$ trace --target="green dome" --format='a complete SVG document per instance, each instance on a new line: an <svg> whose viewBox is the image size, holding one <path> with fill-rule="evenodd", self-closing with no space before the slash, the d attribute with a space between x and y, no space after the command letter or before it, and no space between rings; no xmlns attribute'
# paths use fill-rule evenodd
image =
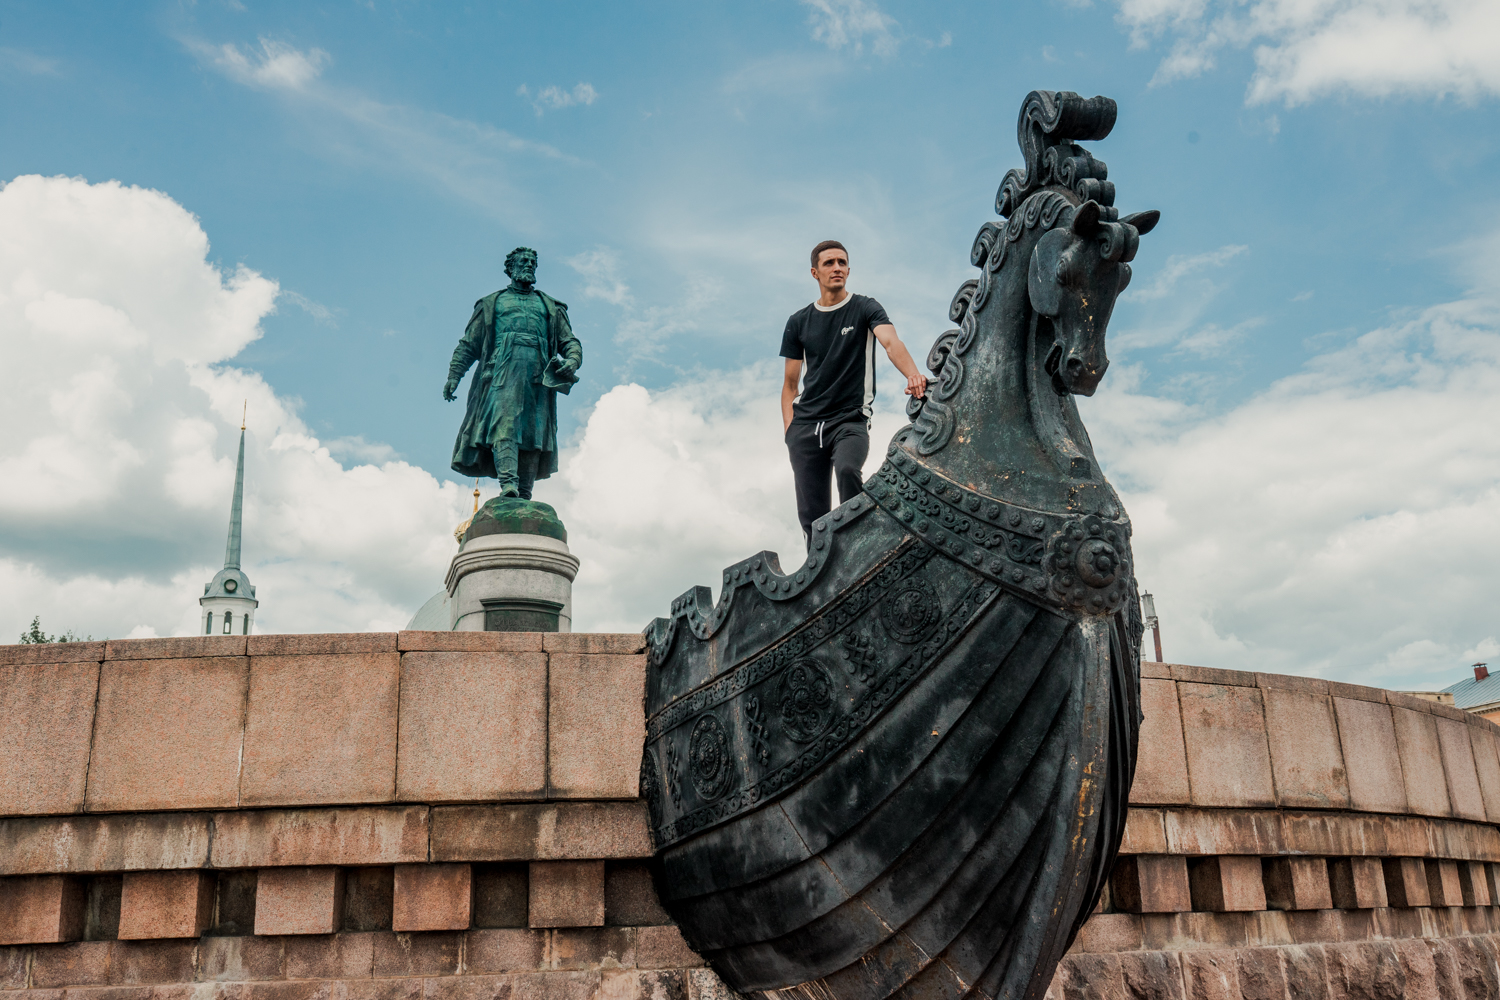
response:
<svg viewBox="0 0 1500 1000"><path fill-rule="evenodd" d="M491 534L535 534L553 538L566 543L567 531L551 506L541 502L516 498L497 497L486 502L474 516L461 541L466 542L473 538Z"/></svg>

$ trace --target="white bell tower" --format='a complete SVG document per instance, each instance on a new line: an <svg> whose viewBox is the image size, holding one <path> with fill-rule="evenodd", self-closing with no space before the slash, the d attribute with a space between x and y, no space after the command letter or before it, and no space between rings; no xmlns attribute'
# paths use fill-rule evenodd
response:
<svg viewBox="0 0 1500 1000"><path fill-rule="evenodd" d="M242 424L224 567L205 587L204 595L200 598L202 634L220 634L249 635L253 628L255 611L258 606L254 587L240 568L244 469L245 459L245 426L242 418Z"/></svg>

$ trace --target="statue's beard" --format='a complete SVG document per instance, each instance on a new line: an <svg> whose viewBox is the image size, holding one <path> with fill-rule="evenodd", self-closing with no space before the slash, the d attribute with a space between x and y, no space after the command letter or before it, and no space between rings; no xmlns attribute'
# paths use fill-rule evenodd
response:
<svg viewBox="0 0 1500 1000"><path fill-rule="evenodd" d="M518 267L513 271L509 273L513 281L523 284L534 284L535 280L535 267Z"/></svg>

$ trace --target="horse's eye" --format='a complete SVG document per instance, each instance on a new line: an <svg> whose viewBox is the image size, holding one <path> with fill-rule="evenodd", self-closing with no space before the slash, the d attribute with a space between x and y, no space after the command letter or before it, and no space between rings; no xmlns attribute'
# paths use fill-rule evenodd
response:
<svg viewBox="0 0 1500 1000"><path fill-rule="evenodd" d="M1123 292L1128 286L1131 280L1132 274L1132 268L1127 264L1120 264L1120 270L1118 291Z"/></svg>

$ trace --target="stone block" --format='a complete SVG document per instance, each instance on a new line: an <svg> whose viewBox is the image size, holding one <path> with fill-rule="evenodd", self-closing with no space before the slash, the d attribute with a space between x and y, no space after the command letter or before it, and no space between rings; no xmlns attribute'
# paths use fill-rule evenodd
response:
<svg viewBox="0 0 1500 1000"><path fill-rule="evenodd" d="M1434 717L1443 767L1447 780L1448 795L1453 816L1483 822L1486 818L1485 802L1478 778L1476 763L1469 733L1470 727L1464 723L1440 717Z"/></svg>
<svg viewBox="0 0 1500 1000"><path fill-rule="evenodd" d="M1125 831L1120 849L1121 853L1140 854L1153 854L1168 853L1163 810L1132 807L1127 812Z"/></svg>
<svg viewBox="0 0 1500 1000"><path fill-rule="evenodd" d="M332 633L328 634L274 634L249 636L247 643L247 654L253 657L270 656L317 656L398 652L397 633Z"/></svg>
<svg viewBox="0 0 1500 1000"><path fill-rule="evenodd" d="M1350 803L1345 766L1331 700L1328 696L1267 687L1263 692L1268 737L1277 801L1284 808L1348 809Z"/></svg>
<svg viewBox="0 0 1500 1000"><path fill-rule="evenodd" d="M241 657L246 655L247 637L228 635L201 635L142 639L110 640L106 643L105 661L156 659L191 659L209 657Z"/></svg>
<svg viewBox="0 0 1500 1000"><path fill-rule="evenodd" d="M81 941L31 950L31 985L32 989L45 988L106 985L109 981L110 952L113 943L109 941Z"/></svg>
<svg viewBox="0 0 1500 1000"><path fill-rule="evenodd" d="M531 863L529 875L529 923L531 927L548 927L555 928L603 926L605 917L604 861L537 861Z"/></svg>
<svg viewBox="0 0 1500 1000"><path fill-rule="evenodd" d="M98 662L19 663L0 666L0 815L17 816L79 812L83 808L99 668ZM0 652L18 647L0 645Z"/></svg>
<svg viewBox="0 0 1500 1000"><path fill-rule="evenodd" d="M659 902L649 865L643 862L611 861L606 864L605 889L606 913L606 925L623 926L665 925L673 922Z"/></svg>
<svg viewBox="0 0 1500 1000"><path fill-rule="evenodd" d="M1430 905L1429 889L1423 858L1401 857L1381 858L1384 874L1388 904L1394 908L1424 907Z"/></svg>
<svg viewBox="0 0 1500 1000"><path fill-rule="evenodd" d="M1244 686L1255 687L1257 682L1257 675L1252 672L1212 668L1183 664L1167 663L1166 666L1174 680L1212 685Z"/></svg>
<svg viewBox="0 0 1500 1000"><path fill-rule="evenodd" d="M458 932L438 932L434 933L378 933L373 935L373 975L377 978L443 976L455 975L459 970L463 934Z"/></svg>
<svg viewBox="0 0 1500 1000"><path fill-rule="evenodd" d="M394 799L397 725L397 695L400 653L365 653L361 654L254 656L251 664L240 805L257 806L381 802ZM249 637L253 654L256 638L320 638L316 637Z"/></svg>
<svg viewBox="0 0 1500 1000"><path fill-rule="evenodd" d="M1080 929L1071 950L1076 952L1099 953L1116 953L1142 949L1144 940L1140 915L1128 912L1116 912L1110 913L1094 912Z"/></svg>
<svg viewBox="0 0 1500 1000"><path fill-rule="evenodd" d="M643 653L646 647L644 633L546 633L542 635L543 648L550 653L605 655L616 654L628 655Z"/></svg>
<svg viewBox="0 0 1500 1000"><path fill-rule="evenodd" d="M1169 913L1194 910L1189 885L1187 859L1181 856L1161 855L1124 855L1119 858L1110 880L1110 891L1115 908L1128 913Z"/></svg>
<svg viewBox="0 0 1500 1000"><path fill-rule="evenodd" d="M1381 813L1405 813L1408 807L1391 710L1381 702L1335 697L1334 704L1343 756L1346 761L1359 761L1359 766L1349 769L1346 775L1353 809ZM1333 690L1348 686L1333 684Z"/></svg>
<svg viewBox="0 0 1500 1000"><path fill-rule="evenodd" d="M1171 672L1167 664L1154 661L1141 661L1141 677L1155 679L1171 679Z"/></svg>
<svg viewBox="0 0 1500 1000"><path fill-rule="evenodd" d="M1410 709L1391 707L1409 809L1413 813L1430 816L1446 816L1452 813L1437 731L1437 720L1429 714Z"/></svg>
<svg viewBox="0 0 1500 1000"><path fill-rule="evenodd" d="M423 1000L424 996L429 1000L439 1000L439 987L463 981L459 980L441 980L429 982L420 978L394 978L345 983L344 995L337 1000ZM497 993L483 1000L506 1000L501 994ZM281 1000L281 998L252 998L248 1000ZM308 1000L323 1000L323 997L315 997ZM478 995L473 1000L482 1000Z"/></svg>
<svg viewBox="0 0 1500 1000"><path fill-rule="evenodd" d="M1193 855L1222 854L1271 855L1285 853L1283 828L1286 814L1268 810L1222 810L1193 809L1189 810L1165 810L1164 821L1169 853Z"/></svg>
<svg viewBox="0 0 1500 1000"><path fill-rule="evenodd" d="M1485 862L1483 866L1485 883L1489 891L1490 897L1495 905L1500 905L1500 866L1495 863Z"/></svg>
<svg viewBox="0 0 1500 1000"><path fill-rule="evenodd" d="M204 936L199 943L197 961L197 977L199 981L220 982L243 982L277 980L283 978L284 940L279 937L241 936Z"/></svg>
<svg viewBox="0 0 1500 1000"><path fill-rule="evenodd" d="M1267 909L1260 857L1222 855L1188 860L1189 882L1193 910L1215 912L1247 912Z"/></svg>
<svg viewBox="0 0 1500 1000"><path fill-rule="evenodd" d="M641 926L636 930L635 947L635 963L638 968L647 969L688 968L704 966L704 960L686 944L678 928L674 925Z"/></svg>
<svg viewBox="0 0 1500 1000"><path fill-rule="evenodd" d="M1340 909L1352 910L1358 909L1384 908L1389 905L1385 885L1385 878L1381 859L1368 857L1328 858L1329 875L1332 905Z"/></svg>
<svg viewBox="0 0 1500 1000"><path fill-rule="evenodd" d="M545 967L545 955L548 932L526 928L474 929L466 935L464 973L499 973L536 971Z"/></svg>
<svg viewBox="0 0 1500 1000"><path fill-rule="evenodd" d="M120 940L113 943L110 959L109 982L113 985L172 984L191 984L195 975L197 942L193 940L162 940L134 941ZM184 991L184 1000L192 994L190 985ZM158 991L151 992L153 999Z"/></svg>
<svg viewBox="0 0 1500 1000"><path fill-rule="evenodd" d="M1490 891L1484 863L1465 861L1456 863L1463 906L1470 907L1488 907L1494 904Z"/></svg>
<svg viewBox="0 0 1500 1000"><path fill-rule="evenodd" d="M1242 950L1238 953L1238 978L1240 994L1246 1000L1284 1000L1288 995L1287 972L1283 964L1281 948L1272 947L1255 947Z"/></svg>
<svg viewBox="0 0 1500 1000"><path fill-rule="evenodd" d="M418 931L464 930L470 927L473 904L473 887L471 866L467 864L420 864L395 866L392 929L397 932Z"/></svg>
<svg viewBox="0 0 1500 1000"><path fill-rule="evenodd" d="M439 631L403 631L398 633L397 645L400 651L497 653L524 652L543 652L543 633L531 632Z"/></svg>
<svg viewBox="0 0 1500 1000"><path fill-rule="evenodd" d="M1273 690L1293 692L1310 695L1330 695L1329 682L1320 678L1292 675L1255 673L1255 685L1265 691Z"/></svg>
<svg viewBox="0 0 1500 1000"><path fill-rule="evenodd" d="M547 935L546 967L553 970L576 971L605 968L630 968L636 965L635 943L636 933L634 928L606 927L557 928Z"/></svg>
<svg viewBox="0 0 1500 1000"><path fill-rule="evenodd" d="M345 874L342 869L334 867L263 868L258 873L254 922L255 935L285 935L330 934L338 930L343 910L345 883Z"/></svg>
<svg viewBox="0 0 1500 1000"><path fill-rule="evenodd" d="M0 991L26 988L32 949L25 947L0 947Z"/></svg>
<svg viewBox="0 0 1500 1000"><path fill-rule="evenodd" d="M432 811L431 853L433 861L495 861L648 858L653 855L644 801L591 803L547 803L503 805L434 807Z"/></svg>
<svg viewBox="0 0 1500 1000"><path fill-rule="evenodd" d="M1234 950L1219 951L1184 951L1180 956L1186 1000L1240 1000L1244 995L1240 989L1238 969L1238 955Z"/></svg>
<svg viewBox="0 0 1500 1000"><path fill-rule="evenodd" d="M107 662L101 667L94 741L88 780L87 809L98 812L234 808L238 803L239 770L249 666L248 658L223 656L193 659L138 659Z"/></svg>
<svg viewBox="0 0 1500 1000"><path fill-rule="evenodd" d="M1125 991L1123 1000L1184 1000L1183 978L1179 955L1172 952L1138 952L1119 954L1122 981Z"/></svg>
<svg viewBox="0 0 1500 1000"><path fill-rule="evenodd" d="M1494 733L1487 727L1467 726L1487 820L1493 824L1500 823L1500 750Z"/></svg>
<svg viewBox="0 0 1500 1000"><path fill-rule="evenodd" d="M1322 947L1315 945L1291 945L1280 950L1288 981L1288 1000L1329 1000L1326 961Z"/></svg>
<svg viewBox="0 0 1500 1000"><path fill-rule="evenodd" d="M82 881L61 875L0 878L0 945L70 942L80 939L84 933L86 910L86 887Z"/></svg>
<svg viewBox="0 0 1500 1000"><path fill-rule="evenodd" d="M498 800L541 797L545 792L547 756L547 656L542 653L412 652L402 655L397 798L403 801L438 802ZM452 636L527 635L531 633L453 632Z"/></svg>
<svg viewBox="0 0 1500 1000"><path fill-rule="evenodd" d="M85 641L68 643L28 644L0 644L0 664L29 664L100 662L105 658L105 641Z"/></svg>
<svg viewBox="0 0 1500 1000"><path fill-rule="evenodd" d="M644 712L645 655L580 654L557 652L549 654L548 712L548 778L552 798L631 799L638 797L641 748L645 739Z"/></svg>
<svg viewBox="0 0 1500 1000"><path fill-rule="evenodd" d="M1184 683L1178 685L1192 798L1195 805L1236 807L1275 806L1275 798L1260 689L1254 687Z"/></svg>
<svg viewBox="0 0 1500 1000"><path fill-rule="evenodd" d="M1454 968L1448 995L1469 998L1492 998L1500 996L1500 968L1497 964L1497 950L1494 940L1482 937L1456 937L1442 943L1452 950Z"/></svg>
<svg viewBox="0 0 1500 1000"><path fill-rule="evenodd" d="M1399 958L1390 942L1382 941L1360 941L1349 943L1325 945L1323 949L1326 960L1330 1000L1383 1000L1388 997L1394 999L1404 996L1405 978Z"/></svg>
<svg viewBox="0 0 1500 1000"><path fill-rule="evenodd" d="M1178 704L1176 683L1170 680L1143 679L1141 683L1141 699L1144 716L1140 734L1138 762L1130 796L1131 804L1188 804L1191 800L1181 715Z"/></svg>
<svg viewBox="0 0 1500 1000"><path fill-rule="evenodd" d="M1404 977L1404 1000L1437 1000L1461 994L1439 993L1436 956L1427 943L1419 939L1404 939L1390 942L1401 966Z"/></svg>
<svg viewBox="0 0 1500 1000"><path fill-rule="evenodd" d="M1323 858L1282 856L1264 859L1262 863L1263 882L1267 908L1274 910L1318 910L1333 907L1328 862Z"/></svg>
<svg viewBox="0 0 1500 1000"><path fill-rule="evenodd" d="M285 976L290 979L368 979L372 976L374 939L377 935L369 933L340 933L324 936L292 937L285 939Z"/></svg>
<svg viewBox="0 0 1500 1000"><path fill-rule="evenodd" d="M197 938L213 923L215 879L213 873L204 871L167 871L163 872L128 872L123 876L119 930L119 940Z"/></svg>
<svg viewBox="0 0 1500 1000"><path fill-rule="evenodd" d="M193 868L207 865L210 840L207 814L149 814L91 817L24 818L0 820L0 875L74 872L78 873Z"/></svg>
<svg viewBox="0 0 1500 1000"><path fill-rule="evenodd" d="M427 860L428 808L420 806L241 811L214 814L213 865L220 868L256 868L333 865L354 866L422 862Z"/></svg>
<svg viewBox="0 0 1500 1000"><path fill-rule="evenodd" d="M1429 905L1436 907L1464 906L1457 861L1427 858L1424 862L1428 889Z"/></svg>

